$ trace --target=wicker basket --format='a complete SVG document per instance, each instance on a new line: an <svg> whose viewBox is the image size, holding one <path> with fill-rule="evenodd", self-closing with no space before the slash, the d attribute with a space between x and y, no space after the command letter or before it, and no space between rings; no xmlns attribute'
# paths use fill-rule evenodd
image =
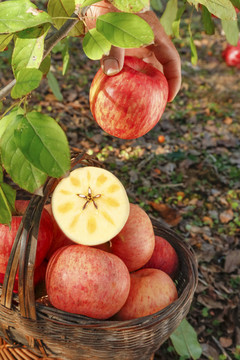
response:
<svg viewBox="0 0 240 360"><path fill-rule="evenodd" d="M165 227L159 222L152 220L156 235L166 238L175 249L179 257L180 267L176 280L179 298L166 308L152 315L127 321L97 320L64 312L47 305L43 302L36 302L33 283L35 257L39 222L43 207L57 183L56 179L49 178L45 185L42 196L38 195L32 196L15 240L12 250L3 284L0 288L1 303L0 308L0 335L7 343L0 343L0 358L9 359L20 359L57 358L77 360L81 359L102 360L149 360L160 346L178 326L189 310L197 283L197 263L193 252L184 240L172 230ZM84 157L81 154L74 158L73 167L79 163L91 165L91 159ZM18 295L13 292L14 279L17 269L19 267L19 274Z"/></svg>

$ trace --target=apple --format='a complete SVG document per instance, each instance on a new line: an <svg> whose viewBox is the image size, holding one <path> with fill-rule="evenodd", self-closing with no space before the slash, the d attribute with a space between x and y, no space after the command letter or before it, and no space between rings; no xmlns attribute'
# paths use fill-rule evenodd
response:
<svg viewBox="0 0 240 360"><path fill-rule="evenodd" d="M47 266L47 261L45 260L35 269L34 274L34 286L35 286L39 283L43 281L45 281L45 277ZM13 291L17 293L18 291L18 274L17 274L14 282L14 286ZM4 278L5 274L1 273L0 274L0 284L3 284L4 280Z"/></svg>
<svg viewBox="0 0 240 360"><path fill-rule="evenodd" d="M77 244L71 245L58 249L49 260L46 275L46 288L49 299L52 305L58 309L72 313L79 314L98 319L106 319L118 312L125 302L129 293L130 285L130 275L128 269L121 259L114 255L104 251L91 247Z"/></svg>
<svg viewBox="0 0 240 360"><path fill-rule="evenodd" d="M153 253L155 244L155 237L152 223L149 217L145 211L138 205L130 203L130 211L128 219L122 230L111 241L111 252L121 258L124 262L128 268L130 272L139 269L146 264L151 257Z"/></svg>
<svg viewBox="0 0 240 360"><path fill-rule="evenodd" d="M66 236L71 240L79 244L93 246L101 244L109 241L122 229L126 222L129 214L129 202L126 191L124 187L117 177L110 172L102 168L91 166L86 166L74 170L70 172L69 176L65 177L59 182L54 191L52 197L52 212L57 223Z"/></svg>
<svg viewBox="0 0 240 360"><path fill-rule="evenodd" d="M224 51L222 52L222 56L228 66L233 67L239 68L240 70L240 41L239 39L237 46L235 46L228 44Z"/></svg>
<svg viewBox="0 0 240 360"><path fill-rule="evenodd" d="M56 221L53 215L52 210L51 204L47 204L44 206L46 210L47 210L51 217L53 224L53 240L49 249L46 255L46 259L48 259L49 260L53 253L61 247L68 245L72 245L75 243L69 239L62 231Z"/></svg>
<svg viewBox="0 0 240 360"><path fill-rule="evenodd" d="M127 56L126 55L123 68L121 72L113 76L109 76L103 73L102 67L98 70L91 84L89 98L91 112L98 125L107 133L116 137L124 139L134 139L142 136L151 130L157 123L160 119L166 106L168 97L168 84L166 78L158 69L138 58Z"/></svg>
<svg viewBox="0 0 240 360"><path fill-rule="evenodd" d="M114 317L114 319L121 320L128 320L150 315L151 315L165 308L178 298L177 290L175 285L170 276L160 270L147 268L145 269L141 269L130 274L131 282L129 295L125 303L118 313Z"/></svg>
<svg viewBox="0 0 240 360"><path fill-rule="evenodd" d="M154 268L159 269L165 272L170 276L173 278L176 274L178 267L179 263L178 256L175 250L169 242L165 239L159 236L155 236L155 247L152 255L150 259L143 267L146 268Z"/></svg>
<svg viewBox="0 0 240 360"><path fill-rule="evenodd" d="M5 274L6 269L8 261L11 251L14 240L19 226L22 219L22 216L28 206L29 200L15 200L15 208L16 212L17 213L13 214L11 223L10 228L8 225L0 224L0 273ZM45 257L47 252L49 249L52 241L53 235L53 226L51 218L48 212L44 209L43 209L41 218L40 222L38 238L36 257L35 266L37 267L41 264Z"/></svg>

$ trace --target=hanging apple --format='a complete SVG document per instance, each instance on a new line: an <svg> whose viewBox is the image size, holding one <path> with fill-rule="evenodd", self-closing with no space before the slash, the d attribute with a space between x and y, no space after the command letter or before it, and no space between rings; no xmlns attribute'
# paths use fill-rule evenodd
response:
<svg viewBox="0 0 240 360"><path fill-rule="evenodd" d="M166 106L168 97L168 84L164 75L158 70L151 65L138 58L126 56L123 68L121 72L113 76L106 76L100 68L95 76L91 85L89 98L90 104L90 108L94 118L100 127L109 134L122 139L134 139L142 136L151 130L157 123L160 119Z"/></svg>

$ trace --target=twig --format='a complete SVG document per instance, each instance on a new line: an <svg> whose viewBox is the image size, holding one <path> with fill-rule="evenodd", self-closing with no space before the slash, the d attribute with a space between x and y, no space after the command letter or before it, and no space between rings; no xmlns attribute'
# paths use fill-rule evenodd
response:
<svg viewBox="0 0 240 360"><path fill-rule="evenodd" d="M222 352L227 358L228 360L232 360L232 359L227 353L218 340L213 336L212 337L212 338L216 344Z"/></svg>
<svg viewBox="0 0 240 360"><path fill-rule="evenodd" d="M75 25L81 20L82 20L85 15L87 10L90 7L85 7L81 9L81 13L80 16L76 13L74 12L68 20L64 23L62 27L51 36L45 41L45 48L42 61L43 60L44 60L51 51L55 45L68 35L68 34ZM14 79L8 84L3 88L0 91L0 101L2 100L9 94L16 83L16 79Z"/></svg>

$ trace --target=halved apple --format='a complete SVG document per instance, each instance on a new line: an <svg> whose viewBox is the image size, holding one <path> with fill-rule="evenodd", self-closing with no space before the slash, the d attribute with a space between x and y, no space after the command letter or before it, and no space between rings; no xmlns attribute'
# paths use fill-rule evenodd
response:
<svg viewBox="0 0 240 360"><path fill-rule="evenodd" d="M68 177L62 179L54 190L52 197L52 211L56 221L61 229L69 239L77 243L85 245L96 245L104 243L110 240L119 233L125 224L128 218L130 209L129 201L124 187L117 177L107 170L96 167L88 166L73 170Z"/></svg>

